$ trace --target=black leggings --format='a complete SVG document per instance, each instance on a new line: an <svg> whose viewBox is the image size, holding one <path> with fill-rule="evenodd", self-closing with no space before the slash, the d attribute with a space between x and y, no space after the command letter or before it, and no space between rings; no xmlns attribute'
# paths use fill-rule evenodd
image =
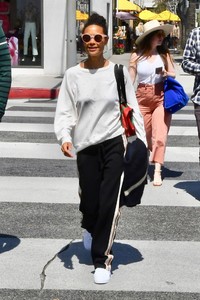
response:
<svg viewBox="0 0 200 300"><path fill-rule="evenodd" d="M116 230L117 222L120 214L119 209L119 193L121 176L123 171L123 160L125 148L122 136L117 137L87 148L77 153L77 162L79 175L80 197L80 210L82 213L82 227L86 229L92 234L92 250L91 252L95 268L100 267L109 268L113 257L111 250Z"/></svg>

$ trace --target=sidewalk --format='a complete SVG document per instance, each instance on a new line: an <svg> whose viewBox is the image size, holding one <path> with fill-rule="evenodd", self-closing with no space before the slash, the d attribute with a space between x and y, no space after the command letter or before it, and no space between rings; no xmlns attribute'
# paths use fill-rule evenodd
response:
<svg viewBox="0 0 200 300"><path fill-rule="evenodd" d="M15 75L12 79L12 83L10 92L9 99L21 99L32 98L39 99L44 98L49 99L53 99L57 98L62 80L62 76L35 75ZM193 77L183 72L180 65L182 59L182 55L178 55L174 54L174 59L176 63L177 74L177 78L182 85L187 84L186 93L188 89L190 94L192 90L193 84L189 79L188 76ZM126 53L121 55L114 55L110 58L111 62L124 64L127 68L129 63L130 53ZM187 75L186 80L182 80L185 79L179 77L183 75ZM82 58L78 57L78 63Z"/></svg>
<svg viewBox="0 0 200 300"><path fill-rule="evenodd" d="M9 99L25 99L29 98L40 99L53 99L57 98L59 91L60 86L62 82L62 76L40 75L29 75L25 74L27 75L16 75L12 77L12 81L11 88L9 96ZM77 55L77 63L79 63L83 58L79 56L81 55Z"/></svg>
<svg viewBox="0 0 200 300"><path fill-rule="evenodd" d="M9 95L9 99L15 99L36 98L40 99L42 98L53 99L57 98L59 90L59 89L62 79L61 77L48 76L44 75L17 75L12 78L12 83L10 93Z"/></svg>

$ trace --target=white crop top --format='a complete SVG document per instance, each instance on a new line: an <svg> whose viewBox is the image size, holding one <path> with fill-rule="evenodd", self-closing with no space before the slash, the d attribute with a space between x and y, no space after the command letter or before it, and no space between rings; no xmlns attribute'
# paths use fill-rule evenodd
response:
<svg viewBox="0 0 200 300"><path fill-rule="evenodd" d="M161 67L164 69L164 64L162 59L160 55L157 55L155 61L151 62L145 58L139 59L138 63L137 64L137 68L138 84L140 83L155 84L162 81L163 79L163 78L160 74L156 74L156 68Z"/></svg>

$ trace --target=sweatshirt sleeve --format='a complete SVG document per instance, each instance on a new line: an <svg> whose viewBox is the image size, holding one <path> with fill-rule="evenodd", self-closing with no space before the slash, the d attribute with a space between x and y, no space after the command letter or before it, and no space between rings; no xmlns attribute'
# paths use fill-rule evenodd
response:
<svg viewBox="0 0 200 300"><path fill-rule="evenodd" d="M76 106L74 98L75 98L73 90L73 86L72 82L70 85L70 72L68 69L65 73L61 86L59 93L58 99L55 116L54 123L54 130L58 141L61 145L66 142L72 142L73 128L74 128L76 124L77 116Z"/></svg>
<svg viewBox="0 0 200 300"><path fill-rule="evenodd" d="M146 135L144 127L144 123L142 115L139 108L135 93L134 87L131 81L131 79L128 71L126 67L123 67L124 75L126 90L127 103L132 109L133 107L133 120L132 120L135 127L137 137L144 142L147 147Z"/></svg>
<svg viewBox="0 0 200 300"><path fill-rule="evenodd" d="M10 55L9 51L8 46L5 35L0 25L0 122L3 115L4 115L10 89L11 83L11 62Z"/></svg>

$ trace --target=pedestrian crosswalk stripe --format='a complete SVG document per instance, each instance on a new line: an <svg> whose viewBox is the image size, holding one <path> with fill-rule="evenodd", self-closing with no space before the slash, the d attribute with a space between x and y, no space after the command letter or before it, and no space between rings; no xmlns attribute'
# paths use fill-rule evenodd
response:
<svg viewBox="0 0 200 300"><path fill-rule="evenodd" d="M4 143L0 142L0 157L11 158L11 157L16 158L21 158L42 159L71 159L71 160L76 158L68 158L62 154L60 145L56 144L28 143L9 143L11 142Z"/></svg>
<svg viewBox="0 0 200 300"><path fill-rule="evenodd" d="M56 102L52 103L47 103L49 104L43 103L38 103L40 104L34 103L32 103L28 101L24 102L23 102L16 100L17 101L13 100L11 102L10 100L7 106L6 110L9 110L11 108L17 108L19 111L19 109L24 107L27 108L40 108L38 107L45 108L55 108L57 103Z"/></svg>
<svg viewBox="0 0 200 300"><path fill-rule="evenodd" d="M43 112L33 111L6 111L6 112L5 116L8 117L17 117L15 116L20 117L49 117L54 118L55 112L49 112L41 111Z"/></svg>
<svg viewBox="0 0 200 300"><path fill-rule="evenodd" d="M114 290L121 291L148 291L171 292L186 292L200 293L200 287L199 283L200 277L199 264L198 266L200 247L200 242L184 241L163 241L141 240L119 240L116 238L113 248L115 255L112 268L113 272L111 280L107 285L96 286L93 282L93 273L94 269L89 252L84 250L81 238L74 240L68 249L56 257L46 270L46 277L44 289L59 290L93 290L110 291ZM1 271L4 275L0 282L0 289L35 289L39 290L41 285L40 275L45 264L58 252L72 240L68 239L30 239L20 238L18 246L9 251L3 253L0 257L1 267ZM124 276L128 273L128 276Z"/></svg>
<svg viewBox="0 0 200 300"><path fill-rule="evenodd" d="M76 159L75 153L73 158L68 158L64 156L60 149L60 145L56 144L28 143L13 143L9 142L5 143L0 142L0 157L13 157L17 158L48 159L59 159L64 160L69 159L71 160ZM199 147L167 147L166 152L165 161L190 162L198 162Z"/></svg>
<svg viewBox="0 0 200 300"><path fill-rule="evenodd" d="M174 114L173 116L173 120L195 120L195 116L192 114Z"/></svg>
<svg viewBox="0 0 200 300"><path fill-rule="evenodd" d="M199 148L197 147L167 147L166 150L165 158L165 162L171 161L172 162L194 162L198 163Z"/></svg>
<svg viewBox="0 0 200 300"><path fill-rule="evenodd" d="M16 116L21 117L51 117L53 118L55 114L54 112L50 112L40 111L42 112L34 111L15 111L7 110L5 114L6 117L12 117ZM174 120L195 120L195 116L192 114L174 114L173 119Z"/></svg>
<svg viewBox="0 0 200 300"><path fill-rule="evenodd" d="M1 176L0 186L1 194L0 202L33 203L75 204L79 204L80 202L78 194L78 177L74 178L66 177L68 178L48 177L19 177L9 176L9 189L8 186L8 177L5 176ZM193 196L194 194L198 195L199 188L198 183L194 180L189 182L185 180L164 180L162 188L162 197L160 194L160 189L153 186L152 182L148 179L148 184L146 185L142 199L141 205L154 206L152 205L161 206L189 206L200 207L200 193L197 199ZM191 187L193 191L193 195L187 192ZM30 191L34 191L31 194Z"/></svg>
<svg viewBox="0 0 200 300"><path fill-rule="evenodd" d="M176 126L171 126L169 132L169 136L172 135L177 135L177 136L181 135L188 136L196 136L197 138L197 128L196 126L192 127L188 127Z"/></svg>
<svg viewBox="0 0 200 300"><path fill-rule="evenodd" d="M54 132L54 128L53 124L39 124L21 123L0 123L0 132L3 131L12 131L29 132Z"/></svg>
<svg viewBox="0 0 200 300"><path fill-rule="evenodd" d="M53 124L41 124L19 123L0 123L0 131L12 131L31 132L54 132L54 129ZM176 135L193 136L197 136L197 128L196 126L190 127L175 126L171 126L169 131L169 135Z"/></svg>

